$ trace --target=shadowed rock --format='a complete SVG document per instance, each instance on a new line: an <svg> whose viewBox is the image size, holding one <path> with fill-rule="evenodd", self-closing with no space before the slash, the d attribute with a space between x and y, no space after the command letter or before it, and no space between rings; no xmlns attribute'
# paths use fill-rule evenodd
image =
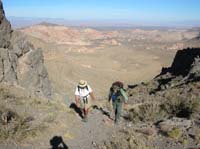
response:
<svg viewBox="0 0 200 149"><path fill-rule="evenodd" d="M199 57L200 55L200 48L191 48L193 49L187 48L189 49L179 50L177 53L171 67L171 71L173 75L180 75L184 76L188 75L191 69L194 62L195 62L195 58Z"/></svg>
<svg viewBox="0 0 200 149"><path fill-rule="evenodd" d="M196 60L197 62L197 58L200 57L200 48L190 48L186 49L180 50L176 53L176 55L172 64L171 67L167 68L163 68L161 74L159 76L163 75L164 74L170 73L175 76L179 76L179 75L184 77L190 74L191 69L192 69L194 66L197 71L198 74L198 70L200 67L198 63L195 63ZM194 70L193 68L193 73L195 73Z"/></svg>

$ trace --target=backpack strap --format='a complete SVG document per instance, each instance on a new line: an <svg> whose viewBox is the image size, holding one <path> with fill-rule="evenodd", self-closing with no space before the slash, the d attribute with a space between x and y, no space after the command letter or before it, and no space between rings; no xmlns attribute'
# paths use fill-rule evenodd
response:
<svg viewBox="0 0 200 149"><path fill-rule="evenodd" d="M87 90L88 92L89 90L88 86L87 86L83 88L82 88L79 86L77 86L78 90L79 93L81 91L79 90L86 88Z"/></svg>
<svg viewBox="0 0 200 149"><path fill-rule="evenodd" d="M88 86L84 87L87 89L88 92L89 90Z"/></svg>

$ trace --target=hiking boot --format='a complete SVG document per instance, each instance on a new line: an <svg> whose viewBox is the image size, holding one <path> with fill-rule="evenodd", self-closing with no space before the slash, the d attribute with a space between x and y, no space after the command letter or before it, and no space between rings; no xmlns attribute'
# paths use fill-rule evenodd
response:
<svg viewBox="0 0 200 149"><path fill-rule="evenodd" d="M121 121L120 120L116 120L113 122L117 125L121 124Z"/></svg>

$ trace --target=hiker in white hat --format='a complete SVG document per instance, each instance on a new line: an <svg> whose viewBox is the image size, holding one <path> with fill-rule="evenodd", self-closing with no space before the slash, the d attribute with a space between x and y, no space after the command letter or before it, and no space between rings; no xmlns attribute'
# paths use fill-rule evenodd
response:
<svg viewBox="0 0 200 149"><path fill-rule="evenodd" d="M75 100L77 107L79 107L82 111L83 117L83 121L86 122L87 122L87 116L89 111L91 100L90 102L91 98L93 100L95 99L94 96L93 92L91 88L87 83L88 82L84 80L80 80L75 90Z"/></svg>

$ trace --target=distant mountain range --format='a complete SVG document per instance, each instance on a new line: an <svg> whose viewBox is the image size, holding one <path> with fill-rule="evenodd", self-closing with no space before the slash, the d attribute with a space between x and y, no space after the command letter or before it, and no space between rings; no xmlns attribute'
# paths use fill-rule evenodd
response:
<svg viewBox="0 0 200 149"><path fill-rule="evenodd" d="M11 23L13 28L21 28L34 25L37 24L41 24L39 23L45 22L62 25L80 27L99 27L104 29L109 28L116 28L114 29L121 28L134 28L139 27L145 29L155 29L162 28L160 29L171 28L184 28L199 27L200 25L200 20L198 21L190 21L164 22L156 21L158 22L152 21L137 21L119 20L70 20L59 18L34 18L18 17L14 17L10 16L12 17L8 17L8 19Z"/></svg>

